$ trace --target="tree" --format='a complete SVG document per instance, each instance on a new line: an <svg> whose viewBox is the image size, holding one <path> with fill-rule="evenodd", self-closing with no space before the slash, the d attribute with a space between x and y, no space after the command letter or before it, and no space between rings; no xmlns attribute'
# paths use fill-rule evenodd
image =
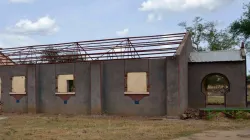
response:
<svg viewBox="0 0 250 140"><path fill-rule="evenodd" d="M182 22L178 24L179 26L184 28L187 32L191 33L192 37L192 41L197 51L201 51L210 50L210 51L223 50L231 49L232 48L238 44L238 41L231 35L227 29L221 30L216 29L216 25L217 25L215 21L205 22L204 22L203 18L199 17L195 17L193 21L193 25L189 26L188 26L186 22Z"/></svg>
<svg viewBox="0 0 250 140"><path fill-rule="evenodd" d="M202 50L201 45L200 47L200 43L204 40L204 31L205 31L207 27L202 23L200 23L204 20L200 17L195 17L195 19L193 21L193 26L187 26L187 23L186 22L182 22L178 24L178 25L182 27L192 35L191 37L192 41L195 46L196 50Z"/></svg>
<svg viewBox="0 0 250 140"><path fill-rule="evenodd" d="M247 75L247 81L250 81L250 75Z"/></svg>
<svg viewBox="0 0 250 140"><path fill-rule="evenodd" d="M244 4L243 8L245 11L244 10L243 14L240 19L234 21L230 26L230 33L232 33L233 34L235 38L240 38L244 43L245 41L247 51L249 52L250 50L249 51L250 46L250 42L248 40L250 37L250 3L249 3L245 5Z"/></svg>
<svg viewBox="0 0 250 140"><path fill-rule="evenodd" d="M208 32L205 36L205 40L207 41L208 45L209 46L207 46L209 50L213 51L224 50L233 49L238 43L238 41L237 40L233 38L233 36L229 34L227 30L225 30L217 31L215 28L214 31L212 31Z"/></svg>

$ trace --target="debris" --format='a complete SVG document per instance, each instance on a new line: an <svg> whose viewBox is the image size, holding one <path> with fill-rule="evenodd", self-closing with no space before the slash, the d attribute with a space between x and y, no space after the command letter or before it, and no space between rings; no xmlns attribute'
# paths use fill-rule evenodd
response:
<svg viewBox="0 0 250 140"><path fill-rule="evenodd" d="M199 112L199 110L198 109L194 109L190 108L188 109L184 112L185 113L181 115L180 118L184 120L185 119L200 119Z"/></svg>
<svg viewBox="0 0 250 140"><path fill-rule="evenodd" d="M180 119L184 120L188 119L188 116L186 114L182 114L180 117Z"/></svg>

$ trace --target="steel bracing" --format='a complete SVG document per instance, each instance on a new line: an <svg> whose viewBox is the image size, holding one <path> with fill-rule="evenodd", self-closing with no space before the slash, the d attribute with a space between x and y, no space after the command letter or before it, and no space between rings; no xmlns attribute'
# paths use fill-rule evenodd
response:
<svg viewBox="0 0 250 140"><path fill-rule="evenodd" d="M106 60L121 59L131 59L154 58L160 58L169 56L175 54L175 53L179 46L181 44L186 33L179 33L175 34L171 34L148 36L129 37L123 38L106 39L100 40L83 41L64 43L54 44L40 45L10 48L5 48L1 49L0 60L1 65L35 64L52 63L67 63L71 62L94 61Z"/></svg>

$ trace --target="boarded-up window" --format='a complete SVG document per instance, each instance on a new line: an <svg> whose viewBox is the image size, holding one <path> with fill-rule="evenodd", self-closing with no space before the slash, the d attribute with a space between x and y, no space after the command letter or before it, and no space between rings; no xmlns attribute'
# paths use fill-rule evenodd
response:
<svg viewBox="0 0 250 140"><path fill-rule="evenodd" d="M131 72L127 74L127 90L126 94L138 94L136 93L141 94L148 94L147 87L147 73L145 72Z"/></svg>
<svg viewBox="0 0 250 140"><path fill-rule="evenodd" d="M55 94L75 94L74 80L74 76L71 74L67 75L58 75L57 82L57 93Z"/></svg>
<svg viewBox="0 0 250 140"><path fill-rule="evenodd" d="M13 77L12 78L12 92L9 94L26 94L25 85L25 76L15 76Z"/></svg>

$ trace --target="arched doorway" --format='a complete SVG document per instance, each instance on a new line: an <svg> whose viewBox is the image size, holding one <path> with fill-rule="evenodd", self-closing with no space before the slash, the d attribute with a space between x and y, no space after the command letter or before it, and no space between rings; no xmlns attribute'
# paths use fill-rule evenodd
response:
<svg viewBox="0 0 250 140"><path fill-rule="evenodd" d="M218 73L211 73L204 77L202 81L202 91L205 95L206 105L207 108L222 108L226 107L226 95L230 90L230 84L228 79L225 75Z"/></svg>

